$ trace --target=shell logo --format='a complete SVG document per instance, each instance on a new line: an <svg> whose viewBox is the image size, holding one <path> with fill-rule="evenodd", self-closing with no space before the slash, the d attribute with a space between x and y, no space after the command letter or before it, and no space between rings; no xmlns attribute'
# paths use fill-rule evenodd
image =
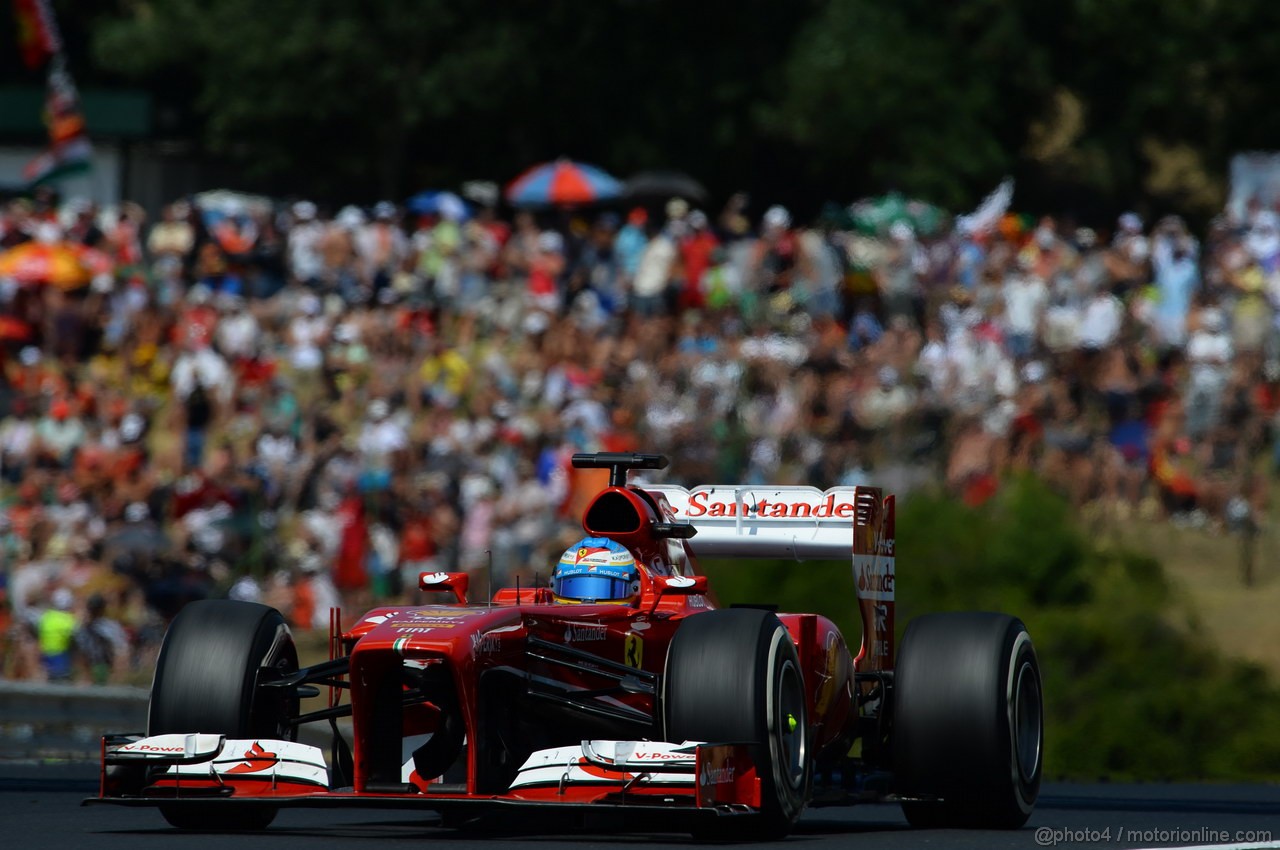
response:
<svg viewBox="0 0 1280 850"><path fill-rule="evenodd" d="M266 751L256 740L243 756L245 760L225 772L229 774L255 773L265 770L277 764L279 760L276 753Z"/></svg>
<svg viewBox="0 0 1280 850"><path fill-rule="evenodd" d="M596 778L619 782L625 782L634 779L634 775L620 768L610 769L594 764L583 757L578 762L578 768L588 775Z"/></svg>

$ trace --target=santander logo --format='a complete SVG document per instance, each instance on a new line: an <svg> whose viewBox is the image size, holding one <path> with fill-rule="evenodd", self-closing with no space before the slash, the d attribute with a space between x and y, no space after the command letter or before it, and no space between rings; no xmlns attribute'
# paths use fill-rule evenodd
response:
<svg viewBox="0 0 1280 850"><path fill-rule="evenodd" d="M225 772L229 774L239 774L259 772L275 765L279 760L276 753L267 751L256 741L244 754L245 761L238 764Z"/></svg>
<svg viewBox="0 0 1280 850"><path fill-rule="evenodd" d="M855 514L855 505L848 501L837 502L836 494L828 493L819 501L786 501L761 498L752 503L742 503L744 517L767 518L852 518ZM703 517L736 517L738 512L738 506L730 493L723 497L701 490L695 490L690 493L688 504L684 512L685 516L692 518ZM681 513L679 507L673 507L672 512L677 515Z"/></svg>

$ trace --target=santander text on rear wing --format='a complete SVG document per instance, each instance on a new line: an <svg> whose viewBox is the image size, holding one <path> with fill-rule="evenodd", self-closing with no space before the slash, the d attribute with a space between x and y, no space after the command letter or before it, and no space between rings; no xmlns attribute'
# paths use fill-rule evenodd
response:
<svg viewBox="0 0 1280 850"><path fill-rule="evenodd" d="M698 556L739 556L763 558L788 558L796 560L841 559L853 552L856 525L869 526L878 515L880 491L874 488L840 487L824 491L804 486L759 487L724 485L704 485L691 490L672 486L645 487L649 492L666 498L678 520L689 522L697 528L697 535L688 542Z"/></svg>

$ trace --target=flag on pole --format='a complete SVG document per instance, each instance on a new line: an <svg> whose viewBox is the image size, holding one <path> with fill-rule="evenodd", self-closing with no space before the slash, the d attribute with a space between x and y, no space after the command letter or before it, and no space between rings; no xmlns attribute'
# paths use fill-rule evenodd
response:
<svg viewBox="0 0 1280 850"><path fill-rule="evenodd" d="M18 33L19 50L25 65L31 70L36 70L43 66L48 59L61 51L61 43L47 0L13 0Z"/></svg>
<svg viewBox="0 0 1280 850"><path fill-rule="evenodd" d="M1015 184L1013 178L1005 178L983 201L973 212L960 216L956 220L957 227L966 233L979 234L987 232L995 228L1010 206L1013 196Z"/></svg>
<svg viewBox="0 0 1280 850"><path fill-rule="evenodd" d="M32 186L88 169L91 165L92 151L76 89L59 56L55 58L49 74L44 119L49 132L50 148L25 165L23 171L24 179Z"/></svg>
<svg viewBox="0 0 1280 850"><path fill-rule="evenodd" d="M19 44L25 63L33 69L48 64L44 119L50 138L49 148L26 165L23 170L24 179L32 186L87 169L91 165L92 147L88 137L77 90L67 69L60 34L48 0L13 0L19 26Z"/></svg>

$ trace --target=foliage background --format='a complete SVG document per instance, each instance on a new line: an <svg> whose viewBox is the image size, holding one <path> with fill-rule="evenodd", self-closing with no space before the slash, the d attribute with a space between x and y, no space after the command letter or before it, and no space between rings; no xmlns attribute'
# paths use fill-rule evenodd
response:
<svg viewBox="0 0 1280 850"><path fill-rule="evenodd" d="M474 179L508 180L529 164L563 154L598 163L620 175L655 166L683 169L706 181L719 198L740 188L813 214L826 199L845 200L896 188L955 209L974 204L1007 173L1018 177L1020 206L1094 218L1133 206L1205 217L1220 208L1227 159L1237 151L1270 147L1280 135L1280 112L1270 108L1270 82L1280 77L1280 5L1259 0L1070 0L961 0L957 2L849 0L714 0L693 5L667 0L476 0L464 4L385 0L360 4L333 0L53 0L81 87L134 86L156 96L158 137L193 141L204 154L238 165L246 189L361 202ZM11 51L0 51L0 81L40 84ZM0 44L13 44L13 16L0 15Z"/></svg>

